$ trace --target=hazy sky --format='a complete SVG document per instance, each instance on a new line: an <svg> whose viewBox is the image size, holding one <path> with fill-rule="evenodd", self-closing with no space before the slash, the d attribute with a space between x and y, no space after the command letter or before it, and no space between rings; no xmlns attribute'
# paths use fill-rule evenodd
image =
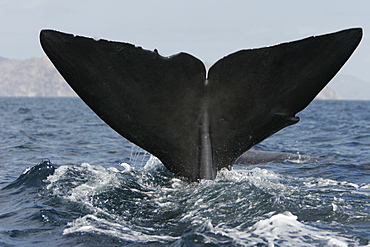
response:
<svg viewBox="0 0 370 247"><path fill-rule="evenodd" d="M44 56L39 44L38 37L39 31L46 28L98 38L123 41L135 44L147 49L157 48L162 55L169 55L183 51L190 53L204 61L212 63L230 53L241 49L262 47L353 27L362 27L364 31L364 37L360 46L345 66L341 73L353 75L370 82L370 41L367 36L367 30L370 34L370 1L314 0L301 1L293 0L250 1L244 0L210 0L206 1L198 0L106 0L102 1L84 0L1 0L0 7L1 25L0 56L8 58L24 59Z"/></svg>

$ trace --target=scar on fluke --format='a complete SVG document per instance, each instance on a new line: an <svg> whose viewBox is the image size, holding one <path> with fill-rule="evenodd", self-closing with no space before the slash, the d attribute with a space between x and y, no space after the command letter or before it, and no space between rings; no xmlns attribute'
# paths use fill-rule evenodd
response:
<svg viewBox="0 0 370 247"><path fill-rule="evenodd" d="M362 28L354 28L263 48L240 50L219 60L209 69L207 79L205 65L198 59L188 53L180 53L167 58L163 57L156 51L149 51L128 43L93 39L51 30L41 30L40 39L42 47L59 72L80 97L97 115L122 136L160 159L163 164L172 172L191 181L202 179L214 179L218 170L225 167L230 167L238 157L258 143L285 127L297 123L300 119L295 115L305 108L335 75L349 58L359 44L362 37Z"/></svg>

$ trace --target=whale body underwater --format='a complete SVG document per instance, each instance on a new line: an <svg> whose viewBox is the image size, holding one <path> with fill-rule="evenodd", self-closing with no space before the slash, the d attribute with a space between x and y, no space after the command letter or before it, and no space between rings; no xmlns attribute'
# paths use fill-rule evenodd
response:
<svg viewBox="0 0 370 247"><path fill-rule="evenodd" d="M255 145L282 129L299 121L296 114L306 107L337 73L350 57L362 39L362 28L352 28L333 33L317 36L264 48L241 50L224 57L215 63L207 73L204 64L198 59L188 53L181 53L168 57L163 57L156 51L149 51L128 43L95 39L49 30L41 30L40 35L41 46L56 68L76 93L98 116L123 137L160 159L164 166L178 176L191 181L202 179L214 179L218 171L223 168L229 168L244 153ZM252 156L245 155L240 161L253 163L249 158L254 159L256 154L252 152Z"/></svg>

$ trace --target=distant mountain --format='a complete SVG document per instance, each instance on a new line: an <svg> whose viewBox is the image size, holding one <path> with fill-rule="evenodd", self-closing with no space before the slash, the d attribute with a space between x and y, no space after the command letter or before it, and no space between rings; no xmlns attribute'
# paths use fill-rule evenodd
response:
<svg viewBox="0 0 370 247"><path fill-rule="evenodd" d="M329 86L336 92L345 99L360 100L370 100L370 82L368 81L363 80L355 76L349 75L337 74L330 83Z"/></svg>
<svg viewBox="0 0 370 247"><path fill-rule="evenodd" d="M44 57L42 58L33 58L25 60L17 60L0 58L0 96L17 97L17 96L32 97L43 97L47 96L51 97L64 96L77 96L56 70L48 58Z"/></svg>
<svg viewBox="0 0 370 247"><path fill-rule="evenodd" d="M343 99L342 97L330 88L327 86L317 95L316 99L325 100L338 100Z"/></svg>

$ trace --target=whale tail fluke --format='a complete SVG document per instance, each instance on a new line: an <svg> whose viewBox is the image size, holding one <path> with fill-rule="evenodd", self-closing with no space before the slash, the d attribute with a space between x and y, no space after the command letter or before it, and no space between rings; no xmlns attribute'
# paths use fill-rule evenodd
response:
<svg viewBox="0 0 370 247"><path fill-rule="evenodd" d="M238 51L223 58L214 64L209 70L207 79L205 67L200 60L186 53L181 53L168 57L162 57L156 52L145 50L132 44L87 38L50 30L41 30L40 41L43 49L60 73L86 104L102 119L122 136L159 158L168 169L178 175L193 181L201 178L213 179L218 169L230 166L242 153L284 127L297 123L300 119L294 115L305 108L335 75L349 58L360 42L363 29L356 28L263 48Z"/></svg>

